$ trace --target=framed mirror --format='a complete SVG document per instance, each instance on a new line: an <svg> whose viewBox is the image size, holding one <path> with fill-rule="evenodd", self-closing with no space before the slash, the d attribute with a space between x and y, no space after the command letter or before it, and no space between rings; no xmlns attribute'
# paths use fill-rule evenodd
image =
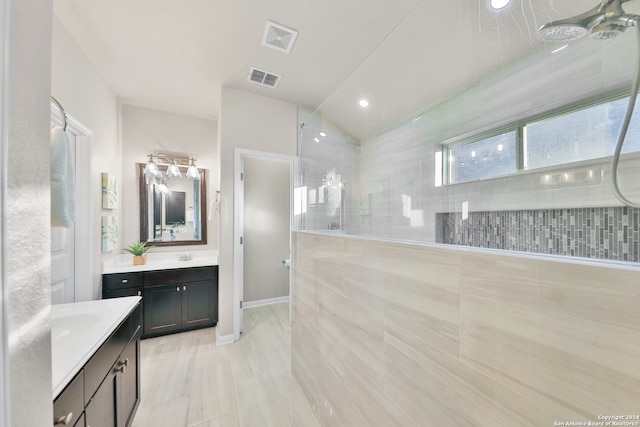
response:
<svg viewBox="0 0 640 427"><path fill-rule="evenodd" d="M198 169L200 176L198 180L183 178L169 178L165 176L162 180L166 186L162 187L157 179L148 180L144 173L145 163L138 163L139 192L140 200L140 241L147 241L149 246L166 246L203 245L207 243L206 185L207 169ZM166 172L167 166L157 165L162 172Z"/></svg>

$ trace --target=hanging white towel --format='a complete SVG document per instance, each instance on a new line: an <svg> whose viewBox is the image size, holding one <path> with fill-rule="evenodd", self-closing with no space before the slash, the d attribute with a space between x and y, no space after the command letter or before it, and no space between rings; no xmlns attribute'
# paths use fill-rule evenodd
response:
<svg viewBox="0 0 640 427"><path fill-rule="evenodd" d="M72 226L75 218L75 172L72 148L67 136L62 127L55 127L51 129L50 137L51 153L51 226L56 227L64 227L68 228Z"/></svg>

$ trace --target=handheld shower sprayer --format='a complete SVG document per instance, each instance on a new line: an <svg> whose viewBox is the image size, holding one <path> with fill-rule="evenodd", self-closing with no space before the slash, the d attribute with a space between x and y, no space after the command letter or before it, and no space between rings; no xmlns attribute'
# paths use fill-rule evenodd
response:
<svg viewBox="0 0 640 427"><path fill-rule="evenodd" d="M629 0L602 0L600 4L585 13L569 18L550 22L543 25L537 30L539 38L545 41L570 41L578 39L590 33L590 39L605 40L621 36L628 27L637 27L637 43L638 49L635 74L627 109L612 158L611 169L611 176L613 191L618 200L626 206L640 208L640 203L634 203L623 195L619 187L617 173L621 152L632 116L640 84L640 16L625 13L620 4Z"/></svg>

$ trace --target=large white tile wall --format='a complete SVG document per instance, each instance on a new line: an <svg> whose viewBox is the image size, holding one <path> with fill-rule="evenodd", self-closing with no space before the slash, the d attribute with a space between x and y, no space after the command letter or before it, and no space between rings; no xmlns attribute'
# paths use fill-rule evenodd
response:
<svg viewBox="0 0 640 427"><path fill-rule="evenodd" d="M292 369L324 426L551 426L566 422L597 422L602 415L634 415L640 413L640 291L640 268L634 266L570 262L555 258L529 257L499 252L388 242L359 238L299 232L294 233Z"/></svg>

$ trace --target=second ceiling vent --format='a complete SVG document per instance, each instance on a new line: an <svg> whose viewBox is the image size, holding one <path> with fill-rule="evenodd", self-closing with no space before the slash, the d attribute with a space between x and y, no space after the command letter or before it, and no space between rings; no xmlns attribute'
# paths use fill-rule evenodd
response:
<svg viewBox="0 0 640 427"><path fill-rule="evenodd" d="M271 88L275 88L280 80L281 76L253 67L251 67L247 79L252 82L266 86Z"/></svg>
<svg viewBox="0 0 640 427"><path fill-rule="evenodd" d="M288 53L290 52L292 48L298 33L297 31L283 26L267 20L267 22L262 44L265 46L270 47L283 52Z"/></svg>

